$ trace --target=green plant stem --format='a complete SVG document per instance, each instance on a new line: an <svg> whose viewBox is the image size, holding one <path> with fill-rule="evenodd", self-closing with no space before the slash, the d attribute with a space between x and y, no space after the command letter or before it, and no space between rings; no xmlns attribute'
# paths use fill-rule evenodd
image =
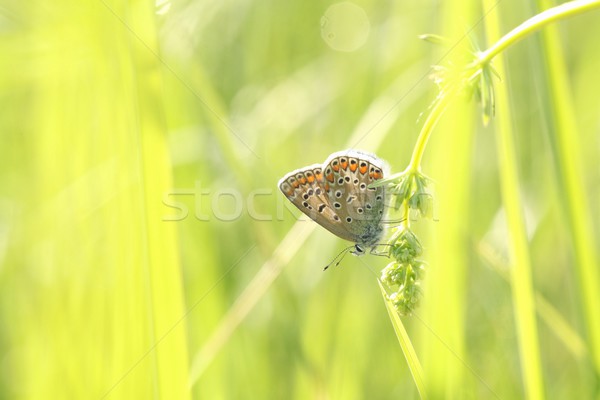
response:
<svg viewBox="0 0 600 400"><path fill-rule="evenodd" d="M446 92L442 92L435 102L421 130L413 151L410 163L405 172L418 172L427 143L432 131L454 96L455 91L450 91Z"/></svg>
<svg viewBox="0 0 600 400"><path fill-rule="evenodd" d="M508 102L508 90L505 82L500 82L497 87L497 99L498 109L502 110L495 121L496 125L496 137L502 200L508 225L510 252L510 273L516 329L520 351L520 358L525 394L527 399L544 399L544 387L539 346L532 279L531 262L523 212L523 206L519 191L519 184L517 168L517 158L512 127L511 112ZM494 41L499 35L499 18L496 11L492 11L486 20L486 32L489 39ZM501 76L505 75L503 63L501 59L496 66ZM490 8L493 0L483 0L483 8Z"/></svg>
<svg viewBox="0 0 600 400"><path fill-rule="evenodd" d="M527 20L517 27L512 30L501 38L493 45L488 49L480 53L477 62L480 66L488 63L497 55L516 42L524 38L529 34L538 30L548 24L552 22L586 12L595 8L600 8L600 0L577 0L562 4L544 11Z"/></svg>
<svg viewBox="0 0 600 400"><path fill-rule="evenodd" d="M529 19L499 39L496 43L486 50L480 53L476 62L478 68L489 63L492 59L511 45L524 38L529 34L538 30L544 26L552 22L586 12L596 8L600 8L600 0L575 0L549 9ZM458 91L456 89L445 92L442 92L434 104L422 128L414 148L411 160L409 165L405 172L418 172L425 149L430 135L441 116L449 104L451 100Z"/></svg>
<svg viewBox="0 0 600 400"><path fill-rule="evenodd" d="M402 204L402 209L403 207L402 214L402 221L400 227L397 229L400 231L409 228L410 224L410 219L409 221L410 213L410 208L408 202L408 200L404 200Z"/></svg>
<svg viewBox="0 0 600 400"><path fill-rule="evenodd" d="M387 298L387 294L381 282L378 280L383 299L398 340L412 375L421 399L427 399L426 385L424 379L424 373L409 336L397 312L394 307Z"/></svg>
<svg viewBox="0 0 600 400"><path fill-rule="evenodd" d="M420 166L425 149L429 138L434 128L448 106L456 91L450 91L446 92L442 91L436 99L431 107L431 110L421 129L413 150L410 163L404 171L394 174L383 180L378 182L378 184L392 181L406 174L411 175L420 171ZM408 209L408 204L406 204L406 208Z"/></svg>
<svg viewBox="0 0 600 400"><path fill-rule="evenodd" d="M584 313L591 358L596 369L596 373L600 375L600 303L597 299L600 288L600 275L598 271L598 250L594 244L595 238L593 226L589 218L591 213L588 194L585 189L585 179L586 171L582 162L583 156L580 140L583 132L579 129L572 99L572 90L558 33L555 27L550 27L542 33L544 64L547 72L548 102L551 111L548 118L553 121L554 147L556 158L556 164L563 190L559 191L565 205L567 227L572 239L576 261L574 268L578 275L582 308ZM540 7L545 7L549 0L538 0Z"/></svg>
<svg viewBox="0 0 600 400"><path fill-rule="evenodd" d="M549 9L529 19L499 39L496 43L486 50L480 53L476 62L478 68L489 63L492 59L508 47L521 39L525 38L529 34L538 30L549 23L575 15L583 13L596 8L600 8L600 0L575 0ZM442 92L434 104L422 128L414 148L410 163L405 172L418 172L425 149L430 135L441 116L458 90L454 89L446 92Z"/></svg>

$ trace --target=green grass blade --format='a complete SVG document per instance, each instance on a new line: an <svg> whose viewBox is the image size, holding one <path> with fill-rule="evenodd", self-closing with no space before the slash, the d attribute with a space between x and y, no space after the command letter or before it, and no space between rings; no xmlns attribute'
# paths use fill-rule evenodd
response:
<svg viewBox="0 0 600 400"><path fill-rule="evenodd" d="M473 105L467 102L456 90L459 86L459 76L453 72L449 73L450 77L444 85L444 97L440 106L445 111L435 126L435 130L427 145L427 150L423 158L422 169L435 180L435 202L433 223L417 221L414 228L418 233L422 228L425 235L421 241L425 247L424 256L429 266L425 277L424 292L420 315L425 322L420 330L422 339L419 343L419 350L424 367L429 396L436 398L467 398L473 387L473 381L462 360L470 364L467 346L468 328L465 324L468 309L467 284L469 261L468 242L464 233L469 229L468 216L470 212L471 175L465 171L470 171L474 133ZM474 13L473 1L450 1L441 3L440 14L441 33L450 38L453 46L451 51L442 50L443 59L440 63L452 70L452 65L462 65L470 49L470 45L466 27L474 25L479 18ZM422 125L429 124L426 119ZM431 112L438 112L435 107Z"/></svg>
<svg viewBox="0 0 600 400"><path fill-rule="evenodd" d="M512 128L512 119L506 81L497 82L496 99L496 119L494 120L501 185L502 202L506 213L509 236L509 245L511 256L510 278L512 287L513 303L520 354L520 359L526 396L530 399L540 399L544 398L543 382L534 297L531 262L523 212L523 205L520 194L514 138L515 133ZM490 42L497 40L500 36L498 9L494 9L487 16L485 23L486 33ZM506 76L502 58L498 56L495 60L495 66L501 76ZM490 9L494 8L494 2L490 0L483 0L483 9Z"/></svg>
<svg viewBox="0 0 600 400"><path fill-rule="evenodd" d="M20 9L27 18L23 28L30 44L25 60L17 53L11 56L23 71L23 86L17 90L29 94L16 99L21 110L22 133L29 140L19 145L25 155L20 165L24 180L17 201L23 208L18 220L24 234L14 239L11 275L17 291L9 301L17 314L4 336L15 350L13 374L15 385L7 390L10 398L188 398L186 326L180 319L184 315L183 292L175 227L161 221L163 193L171 187L171 167L165 142L160 63L150 49L156 50L156 32L152 4L145 1L117 2L84 2L58 1L49 8L37 1Z"/></svg>
<svg viewBox="0 0 600 400"><path fill-rule="evenodd" d="M588 360L589 351L585 343L576 330L554 305L540 292L536 290L535 294L536 310L540 317L550 329L551 332L556 336L575 358L579 360ZM493 270L507 282L509 282L508 267L490 244L483 242L479 242L476 247L479 254L493 269Z"/></svg>
<svg viewBox="0 0 600 400"><path fill-rule="evenodd" d="M561 45L556 27L550 26L542 32L543 51L546 59L547 85L551 94L547 100L551 111L549 117L553 120L550 126L554 126L554 149L560 180L564 189L559 192L565 207L570 237L571 235L576 260L575 267L579 281L581 302L587 330L587 337L596 374L600 376L600 302L597 297L600 292L600 279L598 250L594 243L597 243L590 218L589 196L585 189L585 171L582 165L582 149L580 141L580 132L577 126L571 90ZM537 2L543 9L551 6L549 1L541 0Z"/></svg>
<svg viewBox="0 0 600 400"><path fill-rule="evenodd" d="M401 320L394 307L387 298L387 294L380 281L377 280L381 291L384 302L399 343L413 378L415 384L422 399L427 399L427 394L422 368L411 341Z"/></svg>

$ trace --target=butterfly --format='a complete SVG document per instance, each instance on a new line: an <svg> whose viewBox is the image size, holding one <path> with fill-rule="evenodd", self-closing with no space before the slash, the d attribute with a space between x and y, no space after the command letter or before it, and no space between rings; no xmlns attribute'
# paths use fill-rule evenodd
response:
<svg viewBox="0 0 600 400"><path fill-rule="evenodd" d="M385 191L384 186L370 187L370 185L383 178L385 162L374 155L363 151L349 149L331 154L322 165L316 164L295 170L287 174L279 181L278 185L283 194L302 212L336 236L354 243L353 254L363 255L369 247L373 248L378 242L383 234L382 219L384 215Z"/></svg>

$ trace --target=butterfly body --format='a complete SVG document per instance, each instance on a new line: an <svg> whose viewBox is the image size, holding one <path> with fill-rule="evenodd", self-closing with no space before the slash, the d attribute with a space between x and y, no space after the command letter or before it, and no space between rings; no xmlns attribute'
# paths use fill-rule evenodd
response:
<svg viewBox="0 0 600 400"><path fill-rule="evenodd" d="M373 188L369 185L383 178L384 161L364 151L347 150L331 154L323 165L316 164L290 172L279 181L279 188L288 199L299 209L313 220L340 238L353 242L356 246L355 254L363 254L365 247L371 247L377 244L383 233L382 220L384 213L385 190L383 186Z"/></svg>

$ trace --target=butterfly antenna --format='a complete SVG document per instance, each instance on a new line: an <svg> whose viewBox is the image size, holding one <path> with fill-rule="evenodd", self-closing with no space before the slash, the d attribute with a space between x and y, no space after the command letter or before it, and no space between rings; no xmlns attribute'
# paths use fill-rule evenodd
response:
<svg viewBox="0 0 600 400"><path fill-rule="evenodd" d="M349 246L336 255L336 257L328 264L324 267L323 271L327 270L331 265L335 263L334 267L337 267L343 259L347 252L354 248L356 246Z"/></svg>

